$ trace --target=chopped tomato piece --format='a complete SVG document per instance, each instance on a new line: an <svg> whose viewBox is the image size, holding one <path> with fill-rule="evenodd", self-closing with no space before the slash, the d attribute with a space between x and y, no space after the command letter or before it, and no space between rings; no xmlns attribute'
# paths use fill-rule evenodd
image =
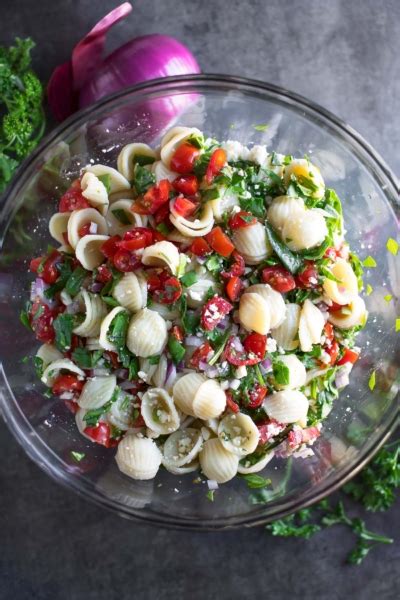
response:
<svg viewBox="0 0 400 600"><path fill-rule="evenodd" d="M251 353L257 356L260 360L264 359L266 351L267 340L267 336L261 334L255 333L251 333L245 338L243 344L245 349L247 353Z"/></svg>
<svg viewBox="0 0 400 600"><path fill-rule="evenodd" d="M234 413L238 413L240 410L239 405L234 401L232 393L229 391L225 391L226 399L226 404L229 409Z"/></svg>
<svg viewBox="0 0 400 600"><path fill-rule="evenodd" d="M174 210L182 217L187 217L191 215L197 210L198 204L182 196L180 196L175 199L173 206Z"/></svg>
<svg viewBox="0 0 400 600"><path fill-rule="evenodd" d="M191 196L195 195L198 191L199 187L199 183L195 175L182 175L174 180L172 183L173 188L178 192L186 196Z"/></svg>
<svg viewBox="0 0 400 600"><path fill-rule="evenodd" d="M324 254L325 259L326 258L328 258L332 260L336 260L338 254L334 247L328 247Z"/></svg>
<svg viewBox="0 0 400 600"><path fill-rule="evenodd" d="M353 364L357 361L359 357L359 353L351 349L347 348L346 348L342 357L336 364L340 366L349 363Z"/></svg>
<svg viewBox="0 0 400 600"><path fill-rule="evenodd" d="M330 307L329 305L328 311L331 312L336 312L341 311L344 306L336 303L334 302L333 301Z"/></svg>
<svg viewBox="0 0 400 600"><path fill-rule="evenodd" d="M229 220L229 227L234 230L235 229L244 228L248 227L257 223L257 219L250 212L244 211L240 211L232 216Z"/></svg>
<svg viewBox="0 0 400 600"><path fill-rule="evenodd" d="M114 369L118 369L120 367L119 358L117 353L112 351L106 351L104 354L105 358L109 361Z"/></svg>
<svg viewBox="0 0 400 600"><path fill-rule="evenodd" d="M260 435L260 444L264 444L274 437L276 436L284 430L287 425L280 423L274 419L269 419L264 422L257 425Z"/></svg>
<svg viewBox="0 0 400 600"><path fill-rule="evenodd" d="M37 339L44 343L49 343L54 341L55 337L54 329L52 324L56 313L50 309L47 305L42 304L38 301L33 304L30 313L29 318L32 329L34 332Z"/></svg>
<svg viewBox="0 0 400 600"><path fill-rule="evenodd" d="M231 364L235 366L247 366L254 365L260 362L261 359L256 356L250 358L246 352L239 339L232 335L228 340L223 353L223 357Z"/></svg>
<svg viewBox="0 0 400 600"><path fill-rule="evenodd" d="M205 178L208 185L211 185L214 179L220 172L225 165L227 161L227 157L226 152L221 148L217 148L212 154L206 171Z"/></svg>
<svg viewBox="0 0 400 600"><path fill-rule="evenodd" d="M214 329L218 324L233 308L232 304L220 296L215 296L209 300L203 307L201 315L201 325L205 330L210 331Z"/></svg>
<svg viewBox="0 0 400 600"><path fill-rule="evenodd" d="M169 215L170 213L169 205L167 202L160 207L154 215L154 219L157 226L161 223L165 223L167 226L170 225Z"/></svg>
<svg viewBox="0 0 400 600"><path fill-rule="evenodd" d="M78 379L77 375L68 374L66 375L59 375L54 382L52 387L52 391L54 395L59 396L66 392L80 393L84 385L84 381Z"/></svg>
<svg viewBox="0 0 400 600"><path fill-rule="evenodd" d="M61 198L59 204L59 212L71 212L78 209L87 208L91 207L88 200L83 196L79 180L75 180L71 186L64 194Z"/></svg>
<svg viewBox="0 0 400 600"><path fill-rule="evenodd" d="M48 257L44 262L40 261L37 266L37 274L45 283L50 284L55 283L59 276L59 271L56 265L62 262L62 256L57 250L53 250Z"/></svg>
<svg viewBox="0 0 400 600"><path fill-rule="evenodd" d="M156 213L163 204L167 203L169 199L169 195L171 188L171 184L167 179L163 179L156 185L151 186L140 201L140 204L146 212L143 214L152 214ZM134 208L133 208L134 212L139 212Z"/></svg>
<svg viewBox="0 0 400 600"><path fill-rule="evenodd" d="M184 337L184 333L182 328L178 325L176 325L172 327L170 334L174 337L180 342L182 342Z"/></svg>
<svg viewBox="0 0 400 600"><path fill-rule="evenodd" d="M80 238L90 234L90 231L91 223L87 223L81 227L78 232L78 234Z"/></svg>
<svg viewBox="0 0 400 600"><path fill-rule="evenodd" d="M309 443L313 441L319 437L321 433L319 429L314 426L301 430L302 436L302 443Z"/></svg>
<svg viewBox="0 0 400 600"><path fill-rule="evenodd" d="M125 233L122 240L116 242L117 247L126 250L135 250L143 248L153 243L153 233L151 229L144 227L136 227L131 230Z"/></svg>
<svg viewBox="0 0 400 600"><path fill-rule="evenodd" d="M36 273L40 265L43 260L43 257L36 257L38 258L31 259L29 269L31 272Z"/></svg>
<svg viewBox="0 0 400 600"><path fill-rule="evenodd" d="M297 286L301 288L314 288L319 285L318 278L319 278L317 269L314 262L308 261L306 265L302 272L298 274L296 278Z"/></svg>
<svg viewBox="0 0 400 600"><path fill-rule="evenodd" d="M108 448L115 446L118 444L117 440L113 440L111 437L111 433L110 426L106 422L101 422L96 425L98 426L90 427L86 427L83 432L93 441Z"/></svg>
<svg viewBox="0 0 400 600"><path fill-rule="evenodd" d="M296 283L294 278L291 273L282 267L278 266L271 266L263 269L262 274L262 278L264 282L269 284L272 288L281 293L286 293L296 288Z"/></svg>
<svg viewBox="0 0 400 600"><path fill-rule="evenodd" d="M204 256L208 254L212 251L208 243L205 239L201 237L196 237L198 238L195 238L190 247L190 251L197 256Z"/></svg>
<svg viewBox="0 0 400 600"><path fill-rule="evenodd" d="M113 262L116 269L122 272L130 272L135 270L141 266L141 262L140 258L130 251L121 249L114 254L113 258Z"/></svg>
<svg viewBox="0 0 400 600"><path fill-rule="evenodd" d="M227 257L231 255L235 248L233 244L227 235L222 231L221 227L217 226L212 229L205 237L206 241L208 242L212 249L222 256Z"/></svg>
<svg viewBox="0 0 400 600"><path fill-rule="evenodd" d="M289 446L292 450L296 448L302 444L303 442L302 430L301 429L297 429L289 432L288 436L288 440Z"/></svg>
<svg viewBox="0 0 400 600"><path fill-rule="evenodd" d="M175 151L172 157L170 166L172 170L180 174L184 175L192 172L196 160L200 154L200 150L188 142L183 142Z"/></svg>
<svg viewBox="0 0 400 600"><path fill-rule="evenodd" d="M259 385L261 384L256 383L253 389L249 390L249 401L246 408L254 409L258 408L262 405L263 401L266 396L268 392L267 387Z"/></svg>
<svg viewBox="0 0 400 600"><path fill-rule="evenodd" d="M162 287L155 290L153 296L154 300L163 304L172 304L180 298L182 294L182 287L180 281L175 277L169 277L164 281L162 283Z"/></svg>
<svg viewBox="0 0 400 600"><path fill-rule="evenodd" d="M331 342L333 340L334 336L334 329L332 324L328 322L327 322L324 327L324 332L327 342Z"/></svg>
<svg viewBox="0 0 400 600"><path fill-rule="evenodd" d="M221 276L226 279L234 276L239 277L243 275L245 271L245 262L242 256L235 250L234 250L232 254L233 262L230 267L229 271L222 271Z"/></svg>
<svg viewBox="0 0 400 600"><path fill-rule="evenodd" d="M80 408L77 402L73 400L64 400L64 404L67 408L72 414L76 414Z"/></svg>
<svg viewBox="0 0 400 600"><path fill-rule="evenodd" d="M113 258L115 254L118 250L117 241L118 243L121 239L120 235L116 235L111 237L103 243L100 249L102 253L106 258L111 259Z"/></svg>
<svg viewBox="0 0 400 600"><path fill-rule="evenodd" d="M330 365L334 365L336 362L339 352L339 346L337 342L336 341L332 341L329 345L324 348L326 353L330 356Z"/></svg>
<svg viewBox="0 0 400 600"><path fill-rule="evenodd" d="M208 342L204 342L200 347L196 349L192 356L190 360L190 366L198 369L200 362L206 362L208 355L214 350Z"/></svg>
<svg viewBox="0 0 400 600"><path fill-rule="evenodd" d="M234 276L230 278L226 284L226 293L228 297L231 301L237 301L240 295L242 288L242 282L240 278L235 276Z"/></svg>
<svg viewBox="0 0 400 600"><path fill-rule="evenodd" d="M113 276L111 270L105 265L100 265L97 270L96 280L102 283L106 283L111 280Z"/></svg>

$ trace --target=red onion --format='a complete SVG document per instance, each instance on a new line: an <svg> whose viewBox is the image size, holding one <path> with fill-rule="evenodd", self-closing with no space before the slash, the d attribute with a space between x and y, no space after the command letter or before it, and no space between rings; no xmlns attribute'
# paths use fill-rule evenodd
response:
<svg viewBox="0 0 400 600"><path fill-rule="evenodd" d="M137 390L137 382L127 380L122 382L119 385L120 388L125 391L130 390Z"/></svg>
<svg viewBox="0 0 400 600"><path fill-rule="evenodd" d="M74 301L67 305L66 309L66 313L73 315L79 313L80 309L80 304L78 301Z"/></svg>
<svg viewBox="0 0 400 600"><path fill-rule="evenodd" d="M261 367L267 371L271 369L272 365L272 363L271 359L267 358L262 361L261 360L260 367Z"/></svg>
<svg viewBox="0 0 400 600"><path fill-rule="evenodd" d="M31 288L30 299L33 303L33 301L38 298L41 302L41 303L46 305L50 308L54 308L57 303L56 301L48 298L44 295L45 290L49 288L49 285L44 282L41 278L37 277L33 283L32 281Z"/></svg>
<svg viewBox="0 0 400 600"><path fill-rule="evenodd" d="M231 342L233 347L236 351L237 352L244 352L244 348L239 338L238 337L234 337Z"/></svg>
<svg viewBox="0 0 400 600"><path fill-rule="evenodd" d="M203 341L203 339L196 336L187 336L185 339L185 345L194 347L198 347L202 345Z"/></svg>
<svg viewBox="0 0 400 600"><path fill-rule="evenodd" d="M93 293L99 293L102 289L104 286L104 284L100 282L93 282L88 288L89 291Z"/></svg>
<svg viewBox="0 0 400 600"><path fill-rule="evenodd" d="M131 40L103 60L103 52L108 31L115 24L126 17L132 9L130 2L125 2L106 15L73 49L71 60L57 67L51 77L47 88L49 104L55 117L60 121L65 119L79 108L87 106L110 94L122 89L145 81L168 76L199 73L200 71L197 61L186 47L174 38L157 34L147 35ZM167 125L170 119L178 115L194 99L189 96L172 97L151 101L149 113L157 115L158 120L162 116L168 120L162 124Z"/></svg>
<svg viewBox="0 0 400 600"><path fill-rule="evenodd" d="M120 379L127 379L129 374L129 373L128 369L122 368L118 369L115 372L116 377Z"/></svg>
<svg viewBox="0 0 400 600"><path fill-rule="evenodd" d="M167 366L166 377L164 385L166 389L169 389L172 385L175 380L177 373L176 367L172 361L168 361Z"/></svg>
<svg viewBox="0 0 400 600"><path fill-rule="evenodd" d="M346 368L346 364L345 366L339 369L338 370L335 375L335 384L336 386L339 390L349 385L349 373L351 369Z"/></svg>

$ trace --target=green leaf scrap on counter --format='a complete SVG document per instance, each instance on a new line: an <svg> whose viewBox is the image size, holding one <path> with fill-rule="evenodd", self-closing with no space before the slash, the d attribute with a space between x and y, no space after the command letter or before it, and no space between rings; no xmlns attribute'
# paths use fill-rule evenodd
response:
<svg viewBox="0 0 400 600"><path fill-rule="evenodd" d="M377 264L375 260L372 256L369 255L362 263L363 265L364 266L368 268L374 268L378 265Z"/></svg>
<svg viewBox="0 0 400 600"><path fill-rule="evenodd" d="M368 383L368 385L371 391L373 391L375 387L376 383L376 371L373 371L370 376Z"/></svg>
<svg viewBox="0 0 400 600"><path fill-rule="evenodd" d="M395 256L397 255L399 249L399 245L397 241L392 238L389 238L387 241L386 246L387 250L392 254Z"/></svg>

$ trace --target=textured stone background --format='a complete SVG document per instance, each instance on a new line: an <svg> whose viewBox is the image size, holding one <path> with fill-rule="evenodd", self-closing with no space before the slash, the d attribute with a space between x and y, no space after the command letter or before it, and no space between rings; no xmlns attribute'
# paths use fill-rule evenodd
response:
<svg viewBox="0 0 400 600"><path fill-rule="evenodd" d="M398 571L400 544L377 549L360 568L344 566L343 558L352 545L352 535L339 527L322 533L309 541L270 538L262 528L214 534L172 532L129 523L90 504L53 483L27 458L2 424L0 430L0 600L81 600L93 600L134 598L138 600L196 599L298 598L313 599L395 600L400 594ZM110 49L138 34L157 32L174 35L191 47L205 72L223 72L257 78L285 86L325 106L352 125L380 152L391 167L400 175L400 105L400 2L396 0L205 0L138 0L128 21L118 26L110 36ZM1 0L1 24L0 43L10 43L15 36L31 36L39 43L35 53L35 67L46 80L55 66L68 58L69 49L117 1L69 0ZM400 503L388 514L368 516L371 528L399 538Z"/></svg>

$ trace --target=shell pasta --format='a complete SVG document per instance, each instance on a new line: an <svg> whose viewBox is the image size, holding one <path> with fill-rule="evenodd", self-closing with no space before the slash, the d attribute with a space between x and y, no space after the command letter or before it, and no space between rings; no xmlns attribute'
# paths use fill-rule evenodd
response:
<svg viewBox="0 0 400 600"><path fill-rule="evenodd" d="M175 125L152 146L135 139L120 149L115 164L87 164L60 199L49 222L49 235L60 244L29 262L35 277L23 321L41 342L33 361L41 381L75 416L75 423L86 444L95 442L110 450L122 477L144 480L154 479L161 468L176 477L206 478L211 496L220 484L274 468L276 459L311 456L324 423L361 352L354 340L367 321L367 308L362 295L362 265L345 240L341 202L323 180L323 170L306 158L269 152L268 147L227 140L222 143L193 127Z"/></svg>

